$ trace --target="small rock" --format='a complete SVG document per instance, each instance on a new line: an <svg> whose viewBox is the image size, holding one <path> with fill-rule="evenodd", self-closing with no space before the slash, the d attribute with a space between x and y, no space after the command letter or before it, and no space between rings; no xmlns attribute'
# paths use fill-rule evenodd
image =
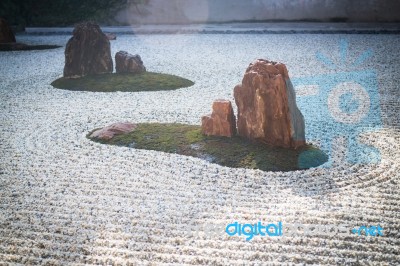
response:
<svg viewBox="0 0 400 266"><path fill-rule="evenodd" d="M117 38L115 34L111 33L105 33L105 34L109 41L110 40L116 40Z"/></svg>
<svg viewBox="0 0 400 266"><path fill-rule="evenodd" d="M65 53L65 58L64 77L71 78L76 78L91 74L96 74L111 73L113 70L113 65L110 47L110 43L106 35L102 31L98 25L90 22L85 22L76 25L73 33L73 37L70 38L66 46Z"/></svg>
<svg viewBox="0 0 400 266"><path fill-rule="evenodd" d="M304 118L296 104L295 93L293 86L290 80L285 64L259 59L250 64L245 73L241 85L237 85L234 89L234 95L235 101L238 107L238 134L251 140L255 140L275 146L290 148L296 148L305 145L305 129Z"/></svg>
<svg viewBox="0 0 400 266"><path fill-rule="evenodd" d="M15 43L16 41L15 36L10 27L5 19L1 18L0 19L0 43Z"/></svg>
<svg viewBox="0 0 400 266"><path fill-rule="evenodd" d="M116 68L116 72L119 73L141 73L146 71L146 70L145 66L144 66L140 56L136 54L136 55L129 54L128 52L124 51L118 51L115 56Z"/></svg>
<svg viewBox="0 0 400 266"><path fill-rule="evenodd" d="M131 132L137 127L135 124L128 122L118 122L120 123L115 123L109 126L107 126L101 129L99 129L93 132L89 137L104 140L109 140L111 139L115 136Z"/></svg>
<svg viewBox="0 0 400 266"><path fill-rule="evenodd" d="M236 134L236 120L233 111L232 105L230 101L226 100L217 100L212 104L213 111L211 115L205 116L202 117L202 133L205 135L232 137Z"/></svg>

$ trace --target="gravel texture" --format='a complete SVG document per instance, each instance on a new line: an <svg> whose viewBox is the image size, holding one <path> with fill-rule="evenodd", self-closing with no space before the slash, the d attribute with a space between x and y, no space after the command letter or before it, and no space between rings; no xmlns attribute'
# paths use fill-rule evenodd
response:
<svg viewBox="0 0 400 266"><path fill-rule="evenodd" d="M178 75L194 81L194 86L173 91L125 93L74 92L55 89L48 84L62 75L65 48L43 51L0 52L0 137L0 263L65 265L70 264L206 264L225 265L298 263L317 264L400 264L400 114L399 35L319 35L315 34L265 35L216 34L183 35L120 35L111 44L113 56L118 50L139 53L149 71ZM332 158L332 166L286 173L222 167L200 159L158 152L103 145L88 140L85 136L90 130L120 121L145 122L173 122L200 124L200 117L210 112L213 100L220 98L233 100L233 88L241 79L248 64L258 57L286 63L291 78L333 72L314 58L317 51L323 52L338 62L339 54L338 44L343 37L349 42L348 58L352 63L364 50L373 49L374 55L361 66L377 72L383 125L381 129L360 135L361 140L378 148L383 158L379 164L354 165L341 161L340 156ZM376 237L350 234L345 236L321 234L310 236L257 237L247 242L243 236L229 236L222 230L207 234L207 228L214 226L220 228L234 221L253 223L258 221L312 224L346 224L351 228L364 225L382 225L385 235ZM20 36L19 41L32 44L65 44L69 36ZM307 119L307 113L303 113L306 118L306 137L315 144L324 133L322 126ZM298 95L299 109L308 104ZM345 149L338 141L333 148Z"/></svg>

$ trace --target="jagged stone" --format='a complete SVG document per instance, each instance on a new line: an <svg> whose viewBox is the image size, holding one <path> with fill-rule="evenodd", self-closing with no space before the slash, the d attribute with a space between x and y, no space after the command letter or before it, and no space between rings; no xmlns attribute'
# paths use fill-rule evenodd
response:
<svg viewBox="0 0 400 266"><path fill-rule="evenodd" d="M65 58L64 77L71 78L76 78L92 74L96 74L111 73L113 70L113 65L110 47L110 42L107 37L102 31L98 25L90 22L85 22L76 25L73 33L73 37L70 38L66 46L65 53Z"/></svg>
<svg viewBox="0 0 400 266"><path fill-rule="evenodd" d="M234 87L234 95L238 110L237 120L238 134L248 139L266 143L273 146L292 148L297 148L305 144L305 129L304 118L296 104L295 93L293 86L290 80L285 64L259 59L250 64L246 71L241 84Z"/></svg>
<svg viewBox="0 0 400 266"><path fill-rule="evenodd" d="M236 134L236 121L233 110L231 102L227 100L215 100L212 107L213 108L212 115L202 116L202 133L209 136L220 136L231 137Z"/></svg>

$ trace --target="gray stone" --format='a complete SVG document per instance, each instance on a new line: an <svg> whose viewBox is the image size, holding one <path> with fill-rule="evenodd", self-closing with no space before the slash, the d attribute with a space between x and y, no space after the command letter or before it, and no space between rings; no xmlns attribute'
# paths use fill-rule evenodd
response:
<svg viewBox="0 0 400 266"><path fill-rule="evenodd" d="M116 68L116 72L119 73L139 73L146 72L146 69L140 56L136 54L134 55L127 53L129 52L123 51L118 51L115 56Z"/></svg>
<svg viewBox="0 0 400 266"><path fill-rule="evenodd" d="M64 77L71 78L76 78L88 75L95 74L111 73L113 70L113 65L110 47L110 43L106 35L102 31L98 25L90 22L85 22L76 25L73 33L73 37L68 40L65 51L65 58Z"/></svg>

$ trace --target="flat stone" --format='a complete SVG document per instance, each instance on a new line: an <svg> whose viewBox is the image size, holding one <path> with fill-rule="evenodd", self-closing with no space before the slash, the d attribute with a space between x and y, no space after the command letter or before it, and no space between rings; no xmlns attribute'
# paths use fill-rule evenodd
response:
<svg viewBox="0 0 400 266"><path fill-rule="evenodd" d="M94 131L89 137L104 140L109 140L118 135L119 135L131 132L137 127L136 124L135 124L128 122L119 122Z"/></svg>

